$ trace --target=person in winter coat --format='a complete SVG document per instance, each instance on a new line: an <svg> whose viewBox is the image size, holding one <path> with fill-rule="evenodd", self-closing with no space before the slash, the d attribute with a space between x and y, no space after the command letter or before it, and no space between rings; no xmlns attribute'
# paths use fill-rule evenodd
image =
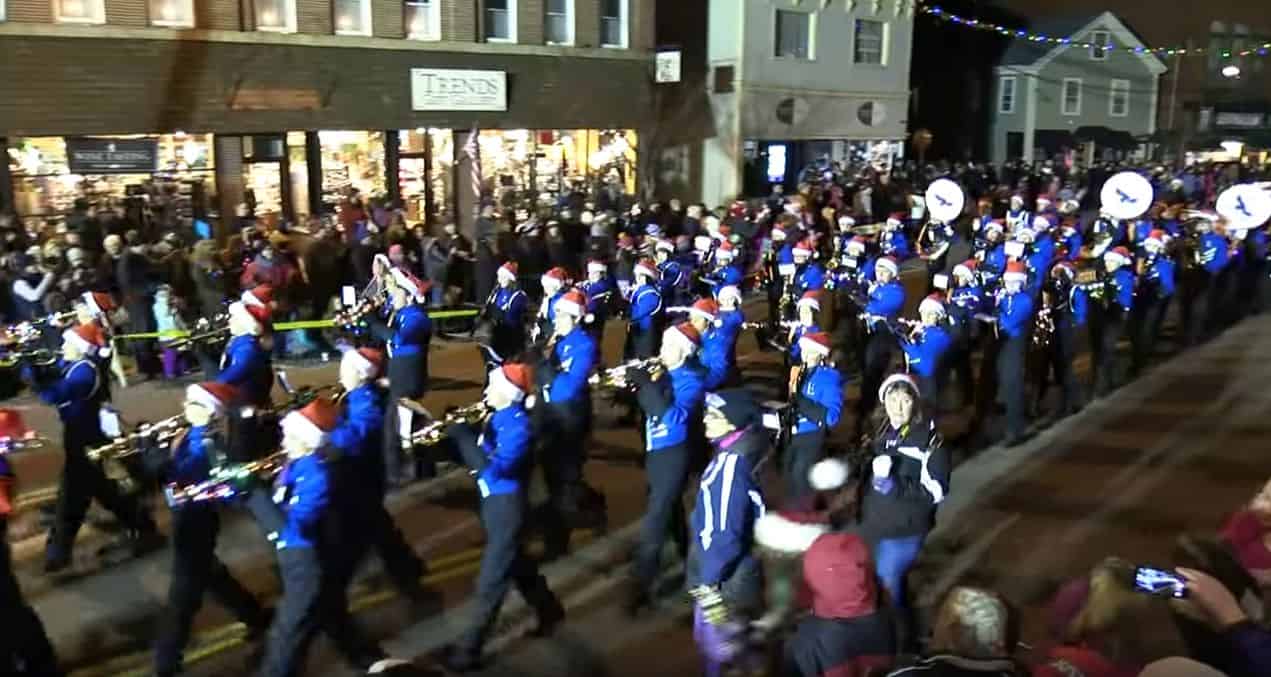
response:
<svg viewBox="0 0 1271 677"><path fill-rule="evenodd" d="M932 421L923 415L919 385L908 374L894 374L884 381L878 391L878 398L885 407L887 422L874 442L875 457L872 462L872 478L863 495L861 529L873 540L877 574L894 608L898 611L897 620L905 631L913 627L907 599L905 579L922 546L927 534L934 526L936 509L948 494L951 469L950 457ZM903 639L909 642L914 637L906 635Z"/></svg>
<svg viewBox="0 0 1271 677"><path fill-rule="evenodd" d="M994 592L970 587L955 587L947 595L936 613L932 638L926 655L889 673L887 677L1023 677L1027 671L1012 657L1016 644L1013 613L1004 599Z"/></svg>
<svg viewBox="0 0 1271 677"><path fill-rule="evenodd" d="M867 545L858 535L846 533L828 533L816 539L803 557L803 576L812 598L811 614L801 622L785 646L783 674L789 677L864 677L874 670L891 666L897 645L892 622L884 607L880 605L879 592L874 576L874 568Z"/></svg>
<svg viewBox="0 0 1271 677"><path fill-rule="evenodd" d="M214 242L210 240L203 240L193 246L191 257L191 274L196 291L199 311L202 317L212 318L224 311L223 304L226 297L226 283L224 270Z"/></svg>
<svg viewBox="0 0 1271 677"><path fill-rule="evenodd" d="M1271 631L1249 618L1244 607L1226 586L1208 574L1194 569L1180 568L1176 572L1185 579L1188 593L1186 598L1172 601L1176 608L1186 614L1203 618L1217 632L1226 645L1225 668L1229 677L1253 677L1271 675Z"/></svg>

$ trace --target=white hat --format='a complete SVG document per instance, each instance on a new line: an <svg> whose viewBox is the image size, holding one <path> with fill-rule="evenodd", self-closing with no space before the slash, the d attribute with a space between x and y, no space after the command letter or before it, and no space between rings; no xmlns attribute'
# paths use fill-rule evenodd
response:
<svg viewBox="0 0 1271 677"><path fill-rule="evenodd" d="M721 304L730 299L739 304L743 301L742 296L738 287L734 285L726 285L719 288L716 292L717 299Z"/></svg>
<svg viewBox="0 0 1271 677"><path fill-rule="evenodd" d="M881 401L885 399L885 394L894 386L900 385L910 388L915 397L919 397L920 390L916 381L913 377L908 374L902 373L896 373L886 378L881 385L878 391L878 399Z"/></svg>
<svg viewBox="0 0 1271 677"><path fill-rule="evenodd" d="M919 305L919 314L932 313L936 313L941 316L945 316L947 312L943 302L934 296L928 296L921 301Z"/></svg>
<svg viewBox="0 0 1271 677"><path fill-rule="evenodd" d="M953 267L952 274L956 277L963 277L972 278L974 277L974 273L971 268L965 265L965 263L959 263Z"/></svg>
<svg viewBox="0 0 1271 677"><path fill-rule="evenodd" d="M1104 253L1103 258L1106 261L1118 262L1122 265L1128 265L1131 263L1131 259L1122 252L1117 249L1123 249L1119 247L1108 250Z"/></svg>
<svg viewBox="0 0 1271 677"><path fill-rule="evenodd" d="M1047 230L1052 226L1048 218L1044 216L1038 215L1033 218L1032 225L1033 230Z"/></svg>
<svg viewBox="0 0 1271 677"><path fill-rule="evenodd" d="M594 272L606 272L608 269L606 264L598 260L590 260L587 264L587 270L589 273Z"/></svg>
<svg viewBox="0 0 1271 677"><path fill-rule="evenodd" d="M662 251L672 252L676 249L674 243L666 239L658 239L655 243L655 250Z"/></svg>
<svg viewBox="0 0 1271 677"><path fill-rule="evenodd" d="M898 275L898 265L895 258L888 256L878 258L875 264L875 269L885 269L890 271L894 275Z"/></svg>
<svg viewBox="0 0 1271 677"><path fill-rule="evenodd" d="M818 462L810 469L808 477L810 486L817 491L827 491L840 488L845 485L850 475L850 470L847 464L836 458L827 458Z"/></svg>
<svg viewBox="0 0 1271 677"><path fill-rule="evenodd" d="M791 554L800 554L808 550L817 539L829 531L828 525L820 523L800 523L786 518L775 512L767 512L754 523L754 537L756 542L763 547L772 551Z"/></svg>
<svg viewBox="0 0 1271 677"><path fill-rule="evenodd" d="M1004 228L1003 224L996 220L992 220L984 225L984 229L986 233L990 231L1003 232Z"/></svg>
<svg viewBox="0 0 1271 677"><path fill-rule="evenodd" d="M839 227L850 227L855 226L856 222L851 216L844 215L837 218L839 219L837 220Z"/></svg>
<svg viewBox="0 0 1271 677"><path fill-rule="evenodd" d="M496 273L496 278L501 281L503 280L516 281L518 277L515 262L509 261L500 266Z"/></svg>

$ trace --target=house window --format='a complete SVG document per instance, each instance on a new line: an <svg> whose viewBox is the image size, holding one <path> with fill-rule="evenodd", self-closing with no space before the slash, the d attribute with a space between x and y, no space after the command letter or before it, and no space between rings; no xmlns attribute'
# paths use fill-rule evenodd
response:
<svg viewBox="0 0 1271 677"><path fill-rule="evenodd" d="M604 47L626 48L628 44L627 27L627 20L629 9L629 0L602 0L600 10L600 44Z"/></svg>
<svg viewBox="0 0 1271 677"><path fill-rule="evenodd" d="M404 6L405 14L404 19L408 39L423 40L440 40L440 0L406 0Z"/></svg>
<svg viewBox="0 0 1271 677"><path fill-rule="evenodd" d="M853 52L854 56L854 63L882 65L886 64L885 55L885 37L886 31L884 22L862 19L857 19L855 24Z"/></svg>
<svg viewBox="0 0 1271 677"><path fill-rule="evenodd" d="M334 0L333 6L335 33L339 35L370 35L372 22L370 0Z"/></svg>
<svg viewBox="0 0 1271 677"><path fill-rule="evenodd" d="M96 24L105 23L104 0L53 0L56 20L63 23L91 23Z"/></svg>
<svg viewBox="0 0 1271 677"><path fill-rule="evenodd" d="M570 45L574 43L574 23L573 19L574 11L574 0L546 0L545 7L545 39L548 44L561 45Z"/></svg>
<svg viewBox="0 0 1271 677"><path fill-rule="evenodd" d="M276 32L296 32L296 12L294 0L255 0L255 22L257 30Z"/></svg>
<svg viewBox="0 0 1271 677"><path fill-rule="evenodd" d="M517 5L515 0L485 0L484 13L484 34L487 42L516 42Z"/></svg>
<svg viewBox="0 0 1271 677"><path fill-rule="evenodd" d="M182 28L194 28L193 0L150 0L150 23L155 26Z"/></svg>
<svg viewBox="0 0 1271 677"><path fill-rule="evenodd" d="M1109 100L1109 114L1113 117L1124 117L1128 116L1130 107L1130 81L1122 79L1112 79Z"/></svg>
<svg viewBox="0 0 1271 677"><path fill-rule="evenodd" d="M1082 80L1078 78L1066 78L1063 80L1062 91L1061 111L1063 115L1077 116L1081 114L1082 94L1081 88L1082 84Z"/></svg>
<svg viewBox="0 0 1271 677"><path fill-rule="evenodd" d="M1104 61L1107 57L1107 48L1111 42L1110 35L1107 31L1094 31L1091 35L1091 48L1090 55L1092 60L1099 61Z"/></svg>
<svg viewBox="0 0 1271 677"><path fill-rule="evenodd" d="M998 112L1001 114L1012 114L1015 112L1016 100L1016 92L1017 78L1014 76L1004 76L1000 78L999 95L999 101Z"/></svg>
<svg viewBox="0 0 1271 677"><path fill-rule="evenodd" d="M0 0L0 23L6 20L6 0Z"/></svg>
<svg viewBox="0 0 1271 677"><path fill-rule="evenodd" d="M812 59L811 43L812 27L812 17L811 13L782 10L777 10L775 16L774 49L774 56L778 58L807 59Z"/></svg>

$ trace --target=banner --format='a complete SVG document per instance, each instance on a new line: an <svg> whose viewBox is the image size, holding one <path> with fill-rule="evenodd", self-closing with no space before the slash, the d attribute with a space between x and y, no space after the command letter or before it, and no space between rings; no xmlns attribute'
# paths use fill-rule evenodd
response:
<svg viewBox="0 0 1271 677"><path fill-rule="evenodd" d="M71 174L146 174L156 171L158 164L158 146L156 138L120 139L85 137L66 137L65 142L69 169Z"/></svg>

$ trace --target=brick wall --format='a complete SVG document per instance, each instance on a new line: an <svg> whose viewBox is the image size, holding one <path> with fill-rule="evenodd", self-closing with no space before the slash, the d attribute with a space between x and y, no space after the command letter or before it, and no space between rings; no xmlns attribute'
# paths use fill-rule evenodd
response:
<svg viewBox="0 0 1271 677"><path fill-rule="evenodd" d="M185 131L246 134L305 129L399 129L421 127L541 129L625 127L641 128L652 115L643 103L651 100L645 62L640 60L434 52L157 40L122 40L28 37L0 38L0 136L22 136ZM505 70L508 74L509 111L482 113L449 112L415 113L410 106L409 69L423 63L440 68ZM290 90L310 91L321 102L318 110L231 110L235 87L271 94L281 109L297 99Z"/></svg>
<svg viewBox="0 0 1271 677"><path fill-rule="evenodd" d="M517 7L517 42L521 44L540 45L544 43L545 0L518 0Z"/></svg>
<svg viewBox="0 0 1271 677"><path fill-rule="evenodd" d="M196 26L203 29L218 30L239 30L241 26L239 18L240 12L240 0L194 0L196 20Z"/></svg>
<svg viewBox="0 0 1271 677"><path fill-rule="evenodd" d="M373 35L377 37L390 38L404 38L404 0L370 0L372 4L372 21Z"/></svg>
<svg viewBox="0 0 1271 677"><path fill-rule="evenodd" d="M296 23L297 31L301 33L322 34L329 35L333 33L332 18L332 2L328 0L296 0Z"/></svg>
<svg viewBox="0 0 1271 677"><path fill-rule="evenodd" d="M142 27L148 25L149 21L148 0L105 0L105 6L107 23L111 25L134 27Z"/></svg>
<svg viewBox="0 0 1271 677"><path fill-rule="evenodd" d="M48 23L52 21L52 6L50 0L6 0L6 12L8 21L17 22L25 22Z"/></svg>
<svg viewBox="0 0 1271 677"><path fill-rule="evenodd" d="M640 50L652 50L656 45L656 29L655 0L629 0L630 4L629 9L631 25L629 37L629 48ZM706 26L701 26L703 32Z"/></svg>
<svg viewBox="0 0 1271 677"><path fill-rule="evenodd" d="M575 0L576 23L575 28L575 45L579 47L597 47L599 43L599 0Z"/></svg>
<svg viewBox="0 0 1271 677"><path fill-rule="evenodd" d="M476 40L477 32L477 21L476 6L479 0L441 0L441 38L446 41L471 42Z"/></svg>

